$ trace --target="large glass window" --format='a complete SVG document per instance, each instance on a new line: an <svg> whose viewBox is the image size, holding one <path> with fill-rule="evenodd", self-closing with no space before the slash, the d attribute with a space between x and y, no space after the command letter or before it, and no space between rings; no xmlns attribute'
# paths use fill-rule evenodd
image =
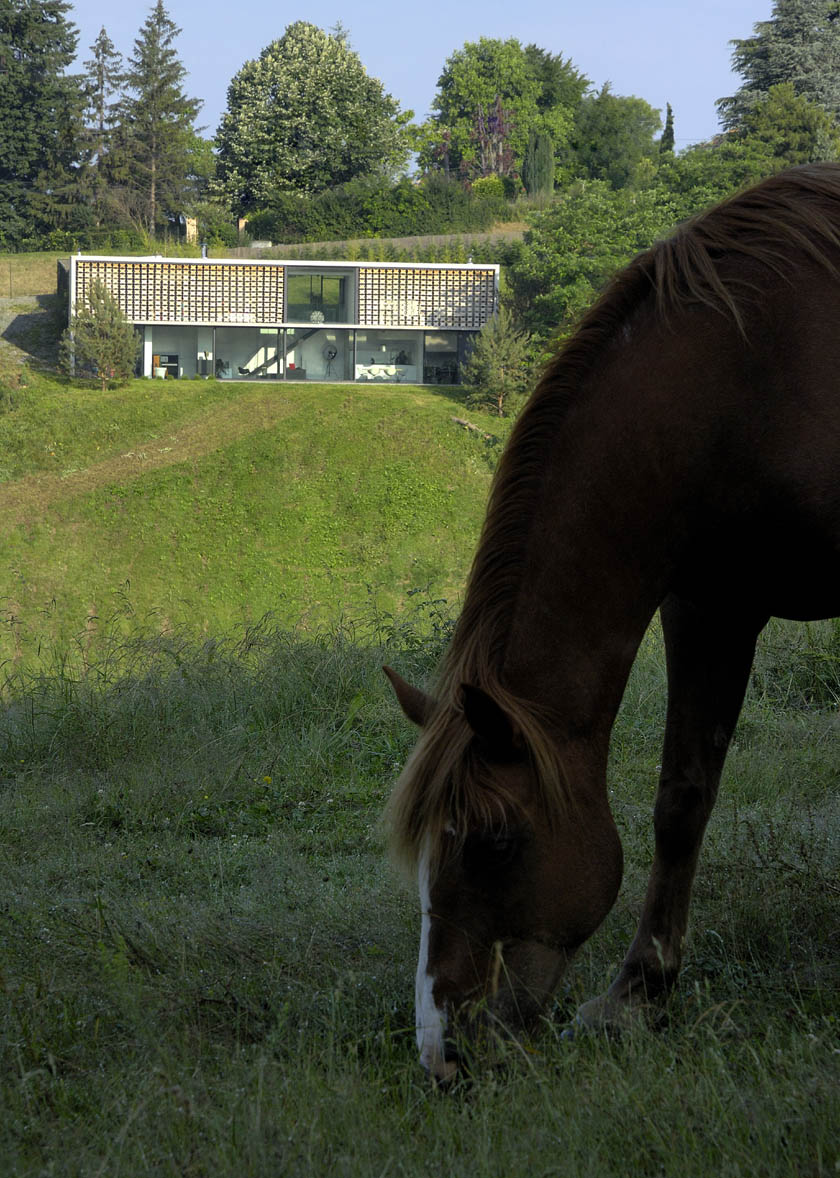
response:
<svg viewBox="0 0 840 1178"><path fill-rule="evenodd" d="M189 378L197 373L197 329L193 327L166 325L156 325L147 329L148 333L146 338L151 340L150 370L147 375L160 377L165 374L169 378Z"/></svg>
<svg viewBox="0 0 840 1178"><path fill-rule="evenodd" d="M320 328L285 329L283 350L287 380L339 381L352 379L353 351L353 331L345 329Z"/></svg>
<svg viewBox="0 0 840 1178"><path fill-rule="evenodd" d="M458 332L426 332L424 344L424 383L456 384L459 380L458 347Z"/></svg>
<svg viewBox="0 0 840 1178"><path fill-rule="evenodd" d="M352 272L334 269L318 270L297 270L289 268L286 275L286 321L301 323L348 323L354 320L354 284Z"/></svg>
<svg viewBox="0 0 840 1178"><path fill-rule="evenodd" d="M283 374L278 344L278 331L273 328L243 327L218 327L215 333L215 350L214 373L219 379L276 379Z"/></svg>
<svg viewBox="0 0 840 1178"><path fill-rule="evenodd" d="M395 329L391 330L359 330L356 334L356 353L355 380L365 382L407 382L416 383L420 379L422 338L420 333Z"/></svg>

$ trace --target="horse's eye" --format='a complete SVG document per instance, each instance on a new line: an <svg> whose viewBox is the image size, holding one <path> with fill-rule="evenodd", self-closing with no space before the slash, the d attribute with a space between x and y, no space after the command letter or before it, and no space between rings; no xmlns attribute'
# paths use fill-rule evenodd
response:
<svg viewBox="0 0 840 1178"><path fill-rule="evenodd" d="M521 847L522 839L515 833L482 832L467 839L464 850L465 863L471 869L486 872L497 871L509 865L516 857Z"/></svg>
<svg viewBox="0 0 840 1178"><path fill-rule="evenodd" d="M518 848L518 840L513 836L501 836L493 839L489 848L494 858L498 861L508 861L515 853Z"/></svg>

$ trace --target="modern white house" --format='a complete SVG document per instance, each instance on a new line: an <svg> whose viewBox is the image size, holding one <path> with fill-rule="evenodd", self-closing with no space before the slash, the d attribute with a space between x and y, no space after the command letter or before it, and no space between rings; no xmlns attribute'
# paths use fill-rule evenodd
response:
<svg viewBox="0 0 840 1178"><path fill-rule="evenodd" d="M70 317L97 281L105 286L143 339L142 373L149 378L211 376L227 380L294 380L429 383L455 384L472 335L495 313L498 303L499 266L488 264L431 264L358 262L188 259L78 255L70 258L69 281Z"/></svg>

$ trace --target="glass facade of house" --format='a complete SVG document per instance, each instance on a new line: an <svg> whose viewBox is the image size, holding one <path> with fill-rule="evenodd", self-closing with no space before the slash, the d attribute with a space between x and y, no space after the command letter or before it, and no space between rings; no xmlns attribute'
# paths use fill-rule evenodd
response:
<svg viewBox="0 0 840 1178"><path fill-rule="evenodd" d="M498 267L493 265L444 265L93 257L80 255L70 260L70 309L84 302L93 284L99 281L109 290L143 338L142 373L150 378L210 376L225 380L294 380L453 384L459 381L460 367L472 336L495 313L498 299Z"/></svg>

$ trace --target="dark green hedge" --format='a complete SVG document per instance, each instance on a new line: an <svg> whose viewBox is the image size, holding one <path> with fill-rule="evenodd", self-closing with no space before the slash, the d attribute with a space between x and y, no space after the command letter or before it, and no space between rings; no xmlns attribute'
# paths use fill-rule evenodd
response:
<svg viewBox="0 0 840 1178"><path fill-rule="evenodd" d="M16 241L2 244L2 248L10 252L23 252L58 250L70 252L82 251L92 253L134 253L149 249L149 239L141 233L132 230L100 228L102 229L57 230L41 235L21 238Z"/></svg>
<svg viewBox="0 0 840 1178"><path fill-rule="evenodd" d="M418 185L405 178L393 184L380 180L356 180L313 197L279 192L268 208L248 218L248 231L251 237L289 243L368 237L397 237L489 230L496 220L505 216L507 204L503 194L495 189L473 192L456 182L432 176Z"/></svg>

